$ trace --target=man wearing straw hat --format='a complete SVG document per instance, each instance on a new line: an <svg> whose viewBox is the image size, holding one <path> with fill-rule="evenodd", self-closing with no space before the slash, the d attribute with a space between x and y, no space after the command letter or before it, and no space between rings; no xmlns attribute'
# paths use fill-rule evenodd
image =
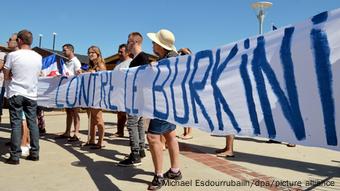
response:
<svg viewBox="0 0 340 191"><path fill-rule="evenodd" d="M155 174L153 179L151 183L148 188L148 190L156 190L161 188L164 184L166 179L180 180L183 177L179 168L179 146L176 138L175 125L168 122L157 119L151 119L148 131L147 137L149 144L154 166L155 170ZM148 33L147 36L152 40L154 53L161 59L172 57L176 57L178 55L174 46L175 38L172 32L166 29L162 29L156 33ZM169 152L171 164L171 167L166 173L162 174L163 156L163 145L161 141L162 134L165 137Z"/></svg>

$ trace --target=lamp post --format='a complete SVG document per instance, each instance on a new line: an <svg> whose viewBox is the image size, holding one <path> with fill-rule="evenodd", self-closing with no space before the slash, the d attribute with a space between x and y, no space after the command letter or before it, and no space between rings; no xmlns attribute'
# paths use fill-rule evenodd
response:
<svg viewBox="0 0 340 191"><path fill-rule="evenodd" d="M264 1L260 1L262 2L256 2L252 4L251 5L252 8L257 11L257 18L259 22L259 34L263 34L263 24L265 16L265 9L269 8L273 5L272 4L271 2Z"/></svg>
<svg viewBox="0 0 340 191"><path fill-rule="evenodd" d="M39 48L41 48L42 39L43 35L41 34L39 34Z"/></svg>
<svg viewBox="0 0 340 191"><path fill-rule="evenodd" d="M53 46L52 50L54 51L55 49L55 40L57 33L53 32Z"/></svg>

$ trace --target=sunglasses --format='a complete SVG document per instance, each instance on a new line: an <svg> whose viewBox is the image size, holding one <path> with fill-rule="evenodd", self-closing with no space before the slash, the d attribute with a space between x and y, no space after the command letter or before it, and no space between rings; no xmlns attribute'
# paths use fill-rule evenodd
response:
<svg viewBox="0 0 340 191"><path fill-rule="evenodd" d="M13 41L17 41L17 38L13 40L12 38L9 38L8 42L9 40L9 42Z"/></svg>

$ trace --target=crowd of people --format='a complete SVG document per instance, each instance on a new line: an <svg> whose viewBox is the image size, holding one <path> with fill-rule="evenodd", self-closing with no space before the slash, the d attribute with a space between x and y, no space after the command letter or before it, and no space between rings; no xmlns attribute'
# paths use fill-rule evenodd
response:
<svg viewBox="0 0 340 191"><path fill-rule="evenodd" d="M5 162L9 164L16 165L20 163L20 157L26 156L26 160L39 161L39 135L46 132L45 127L44 114L43 109L37 106L37 102L38 80L41 76L42 62L42 56L30 49L33 41L33 36L31 32L27 30L22 30L10 37L8 43L9 53L0 52L0 67L1 71L0 76L1 83L0 106L0 116L2 115L3 101L4 96L8 98L11 129L11 138L9 144L10 156ZM175 133L176 126L168 122L156 119L150 119L148 125L147 132L145 129L145 119L141 116L136 116L123 112L117 112L117 131L112 137L123 137L125 124L128 130L130 143L130 154L117 165L127 167L141 165L141 159L145 157L146 139L147 137L155 171L155 175L148 188L150 190L156 190L162 187L165 183L165 179L172 179L179 180L183 177L180 170L179 157L179 147ZM88 48L89 67L86 70L81 67L81 63L75 55L74 50L74 46L70 44L66 44L62 46L63 55L68 59L65 63L66 70L65 75L70 76L88 72L96 72L106 70L106 66L99 47L93 46ZM128 35L127 44L120 44L118 51L120 60L115 69L136 67L150 63L148 56L142 49L143 37L139 32L133 32ZM174 57L180 54L191 54L190 49L184 49L177 52L175 45L175 37L171 31L163 29L155 33L146 34L153 44L153 50L159 59ZM88 146L92 149L100 149L105 147L103 139L105 130L102 110L95 108L88 108L86 109L89 120L89 126L88 139L83 146ZM80 141L79 131L80 125L79 108L65 108L66 112L66 127L65 132L60 135L56 136L56 139L66 139L71 142ZM171 164L169 170L163 174L163 150L166 146L170 154L170 158ZM187 127L180 138L185 139L192 139L191 128ZM74 131L70 130L73 123Z"/></svg>
<svg viewBox="0 0 340 191"><path fill-rule="evenodd" d="M39 144L39 135L46 132L43 109L37 106L37 100L38 80L41 75L42 61L42 56L30 49L34 37L29 30L23 30L12 35L7 43L10 54L0 52L0 123L2 114L3 100L5 94L8 99L11 129L11 139L7 144L10 148L10 156L5 163L16 165L20 163L20 157L25 156L27 160L38 161L40 149ZM184 133L176 137L176 125L159 119L145 119L141 116L136 116L120 111L117 115L117 131L111 137L124 137L124 127L127 126L130 144L130 154L123 160L118 163L119 166L128 167L139 166L146 155L146 139L147 139L154 167L154 176L148 188L150 190L160 189L165 183L165 179L181 180L182 174L180 168L178 139L188 140L193 138L192 127L184 127ZM72 44L64 44L62 47L63 55L68 59L65 63L66 75L70 76L88 72L95 72L107 70L100 48L94 45L88 48L89 67L84 70L74 52L75 48ZM121 44L118 49L119 61L114 70L135 67L147 64L151 64L147 54L142 50L143 36L138 32L133 32L128 35L127 44ZM153 49L159 60L180 55L192 54L191 50L187 48L177 50L175 46L175 36L170 30L162 29L154 33L147 33L147 37L152 41ZM104 140L105 129L102 109L92 108L86 108L89 121L88 139L83 146L93 149L101 149L105 147ZM80 125L79 108L66 108L66 127L65 132L55 137L58 139L66 139L70 142L80 141L79 131ZM217 156L222 157L234 157L233 147L234 135L227 135L225 148L216 150ZM170 159L170 168L163 174L163 151L168 148ZM74 131L70 130L73 123Z"/></svg>

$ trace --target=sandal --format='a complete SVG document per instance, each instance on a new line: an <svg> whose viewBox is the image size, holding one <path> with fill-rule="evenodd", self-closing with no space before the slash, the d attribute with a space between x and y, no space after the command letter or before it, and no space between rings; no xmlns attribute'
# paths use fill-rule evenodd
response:
<svg viewBox="0 0 340 191"><path fill-rule="evenodd" d="M282 142L278 141L272 139L270 139L264 143L273 144L282 144L280 143Z"/></svg>
<svg viewBox="0 0 340 191"><path fill-rule="evenodd" d="M219 154L217 153L223 153L228 149L224 148L222 149L217 149L216 148L215 153Z"/></svg>
<svg viewBox="0 0 340 191"><path fill-rule="evenodd" d="M116 133L112 135L111 134L110 138L123 137L124 137L124 134Z"/></svg>
<svg viewBox="0 0 340 191"><path fill-rule="evenodd" d="M189 136L185 135L186 136L180 136L179 138L183 140L189 140L193 138L193 136Z"/></svg>
<svg viewBox="0 0 340 191"><path fill-rule="evenodd" d="M231 157L235 157L235 155L234 154L230 154L224 152L216 154L217 157L227 157L225 158Z"/></svg>
<svg viewBox="0 0 340 191"><path fill-rule="evenodd" d="M97 145L90 147L90 149L97 150L97 149L101 149L105 147L105 145Z"/></svg>
<svg viewBox="0 0 340 191"><path fill-rule="evenodd" d="M56 135L55 139L68 139L73 138L71 136L64 134L62 134L57 136Z"/></svg>
<svg viewBox="0 0 340 191"><path fill-rule="evenodd" d="M84 147L89 146L96 146L96 144L94 143L86 143L82 146Z"/></svg>
<svg viewBox="0 0 340 191"><path fill-rule="evenodd" d="M296 147L296 145L294 144L289 143L285 146L290 147Z"/></svg>
<svg viewBox="0 0 340 191"><path fill-rule="evenodd" d="M75 135L67 140L69 141L67 142L73 142L80 141L80 139Z"/></svg>

